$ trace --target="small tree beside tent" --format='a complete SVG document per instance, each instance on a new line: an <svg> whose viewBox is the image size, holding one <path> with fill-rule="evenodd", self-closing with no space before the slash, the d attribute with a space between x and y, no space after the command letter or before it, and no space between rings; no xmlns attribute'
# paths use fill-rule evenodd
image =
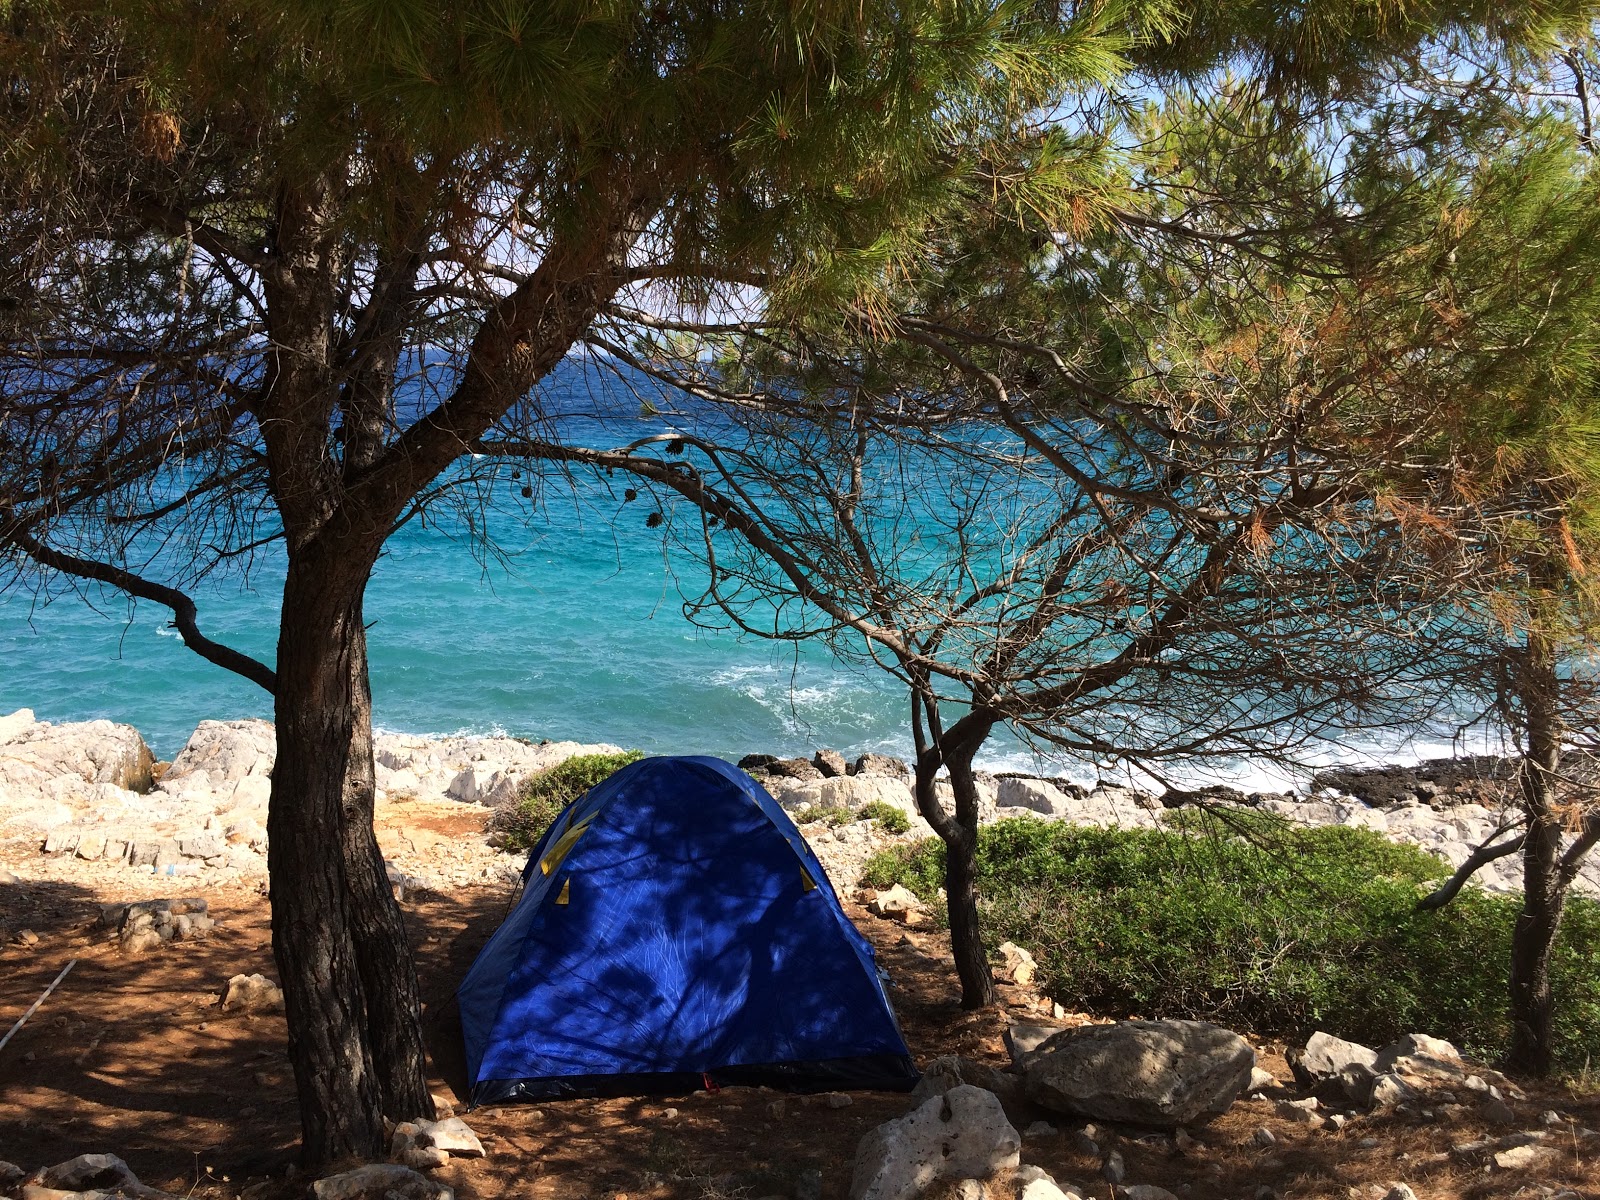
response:
<svg viewBox="0 0 1600 1200"><path fill-rule="evenodd" d="M1563 668L1550 640L1552 591L1530 581L1566 562L1564 644L1581 646L1581 557L1559 507L1586 494L1584 453L1596 256L1592 181L1575 165L1571 134L1546 114L1491 104L1441 123L1438 97L1386 107L1361 136L1332 148L1279 116L1275 102L1245 88L1213 98L1177 97L1138 124L1154 205L1067 238L1000 222L952 230L886 337L786 336L774 328L721 330L698 357L652 348L632 359L700 395L742 389L752 410L739 437L682 440L690 461L672 464L647 443L610 453L546 452L636 472L693 503L686 543L712 567L711 587L691 604L760 637L820 636L892 672L908 686L918 747L918 806L946 843L950 920L967 1004L990 999L969 868L978 812L971 757L1000 723L1083 759L1162 764L1248 754L1291 758L1304 740L1335 731L1453 724L1471 663L1496 662L1553 696ZM1496 608L1530 636L1503 657L1485 615ZM1594 838L1580 817L1577 842L1541 880L1572 870ZM949 770L955 805L939 805L933 776ZM1469 692L1492 696L1499 672L1479 673ZM1570 401L1547 387L1551 376L1572 380ZM1505 727L1530 729L1521 699ZM1530 467L1544 483L1513 486Z"/></svg>

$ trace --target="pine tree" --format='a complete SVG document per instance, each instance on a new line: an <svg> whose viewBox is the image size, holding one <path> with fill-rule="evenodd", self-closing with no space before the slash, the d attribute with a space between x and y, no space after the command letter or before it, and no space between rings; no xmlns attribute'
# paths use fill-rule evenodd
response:
<svg viewBox="0 0 1600 1200"><path fill-rule="evenodd" d="M985 197L1108 209L1123 180L1057 137L1034 141L1041 118L1137 62L1163 80L1208 79L1226 63L1245 64L1284 98L1362 86L1431 37L1535 37L1588 5L1348 1L1279 13L1267 4L875 2L627 4L594 0L329 0L6 0L0 7L0 544L38 567L170 606L188 645L273 691L279 746L269 823L275 953L283 980L308 1163L382 1151L382 1119L429 1113L414 970L371 828L373 771L362 595L386 536L432 494L455 460L486 438L537 422L536 385L603 320L625 323L653 306L759 292L764 312L817 331L847 320L882 326L894 286L928 253L932 231L989 208ZM288 559L275 664L256 663L202 633L185 585L278 540ZM192 564L161 580L142 575L147 538L192 548ZM1017 162L1025 142L1036 169L1015 189L997 165Z"/></svg>

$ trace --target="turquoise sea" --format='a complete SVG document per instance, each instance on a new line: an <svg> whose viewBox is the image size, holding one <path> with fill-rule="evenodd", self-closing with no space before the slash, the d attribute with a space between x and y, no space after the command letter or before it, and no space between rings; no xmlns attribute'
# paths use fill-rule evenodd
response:
<svg viewBox="0 0 1600 1200"><path fill-rule="evenodd" d="M487 524L499 554L487 555L462 516L443 507L395 534L377 568L367 598L375 720L385 730L428 734L475 733L612 742L662 753L809 753L818 747L906 754L910 749L907 700L893 680L838 663L825 647L778 644L695 627L682 613L682 593L694 594L701 574L645 523L648 505L624 503L617 488L589 477L543 480L530 501L502 467ZM104 717L136 725L159 755L170 758L201 719L271 715L270 698L250 684L205 662L182 645L163 608L94 588L41 603L26 583L0 594L0 713L31 706L41 720L64 721ZM569 361L540 396L568 437L598 445L671 427L665 419L643 417L637 380L624 384L590 364ZM195 591L203 631L271 663L282 580L281 558L266 554L247 576L209 581ZM1023 746L998 747L992 765L1033 763Z"/></svg>
<svg viewBox="0 0 1600 1200"><path fill-rule="evenodd" d="M467 733L612 742L654 753L705 753L736 759L750 752L808 755L819 747L910 756L909 708L904 689L882 672L837 660L822 644L777 643L695 625L683 613L683 596L699 594L702 571L647 521L648 501L624 502L626 483L583 476L535 479L509 465L479 462L461 470L486 473L488 505L437 506L393 535L371 581L366 604L376 724L383 730L433 735ZM200 659L181 644L166 609L94 587L42 597L29 579L14 580L0 595L0 713L30 706L39 718L56 722L104 718L135 725L161 758L175 755L200 719L272 715L269 698L253 685ZM570 360L540 389L539 403L565 438L601 446L716 419L705 414L645 415L666 399L638 378L619 377L591 361ZM249 573L209 579L193 591L208 635L272 663L283 563L270 549L257 557ZM1100 775L1093 764L1044 760L998 730L978 762L988 768L1060 773L1090 783ZM1451 753L1448 745L1326 747L1319 761L1407 758ZM1275 768L1235 764L1207 777L1274 788L1295 781Z"/></svg>

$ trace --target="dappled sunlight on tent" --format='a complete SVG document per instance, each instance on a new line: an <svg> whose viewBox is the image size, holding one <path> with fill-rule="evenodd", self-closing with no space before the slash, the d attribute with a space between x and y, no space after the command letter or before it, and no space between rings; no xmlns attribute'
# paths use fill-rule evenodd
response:
<svg viewBox="0 0 1600 1200"><path fill-rule="evenodd" d="M656 757L628 766L563 811L530 856L522 899L481 953L459 990L471 1090L475 1103L508 1098L685 1091L709 1083L752 1083L803 1090L843 1087L909 1089L917 1079L880 981L871 948L845 917L820 865L782 810L753 779L719 759Z"/></svg>

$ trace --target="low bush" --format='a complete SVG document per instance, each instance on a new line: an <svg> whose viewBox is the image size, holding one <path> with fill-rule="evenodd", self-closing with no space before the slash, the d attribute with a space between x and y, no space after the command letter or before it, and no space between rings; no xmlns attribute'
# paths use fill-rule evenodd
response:
<svg viewBox="0 0 1600 1200"><path fill-rule="evenodd" d="M910 828L910 819L903 809L883 800L874 800L863 805L852 815L855 821L875 820L884 831L895 834L906 833Z"/></svg>
<svg viewBox="0 0 1600 1200"><path fill-rule="evenodd" d="M831 827L870 820L877 820L881 827L890 833L905 833L911 828L909 818L901 808L884 801L870 801L854 811L841 806L807 805L794 811L790 816L797 826L820 821Z"/></svg>
<svg viewBox="0 0 1600 1200"><path fill-rule="evenodd" d="M493 823L502 847L512 850L531 849L564 808L619 769L644 757L641 751L631 750L613 755L579 755L529 777L521 786L516 800L498 812Z"/></svg>
<svg viewBox="0 0 1600 1200"><path fill-rule="evenodd" d="M792 819L797 826L815 822L823 822L832 828L851 822L854 818L849 810L840 806L829 806L807 805L792 813Z"/></svg>
<svg viewBox="0 0 1600 1200"><path fill-rule="evenodd" d="M1300 1037L1318 1028L1375 1046L1412 1030L1449 1038L1471 1054L1492 1059L1506 1047L1509 944L1520 901L1470 888L1440 912L1416 912L1417 897L1449 872L1441 860L1368 831L1335 827L1307 829L1246 817L1248 837L1211 815L1185 816L1188 833L1079 827L1024 818L1002 821L982 831L979 846L979 886L986 936L994 943L1009 939L1029 948L1040 962L1042 984L1058 1001L1107 1015L1197 1017L1259 1032ZM1600 903L1576 896L1569 905L1553 970L1560 1060L1571 1070L1600 1059ZM943 843L930 840L880 853L867 864L868 882L880 887L899 882L930 902L943 881Z"/></svg>

